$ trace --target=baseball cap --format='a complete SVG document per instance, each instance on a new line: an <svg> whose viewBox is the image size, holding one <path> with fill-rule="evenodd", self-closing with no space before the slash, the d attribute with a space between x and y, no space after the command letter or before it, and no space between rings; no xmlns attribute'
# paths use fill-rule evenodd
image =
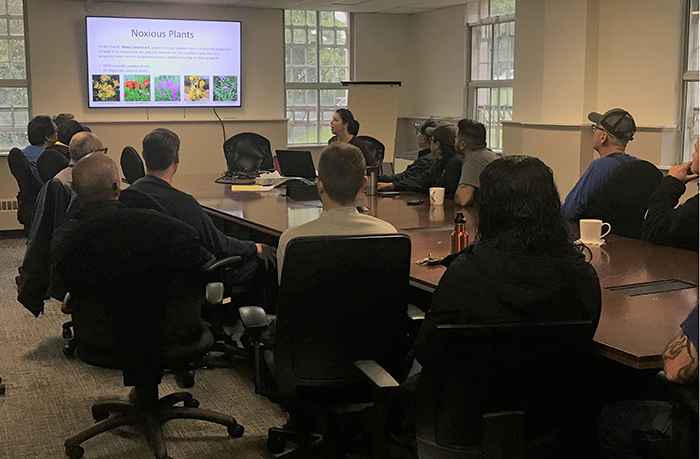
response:
<svg viewBox="0 0 700 459"><path fill-rule="evenodd" d="M440 120L435 118L431 118L422 123L422 124L418 122L414 123L414 126L416 130L422 134L426 135L426 129L430 127L436 127L440 122Z"/></svg>
<svg viewBox="0 0 700 459"><path fill-rule="evenodd" d="M602 126L607 132L620 139L628 141L633 140L633 137L636 131L636 125L632 116L626 110L619 108L613 108L602 115L596 112L589 113L588 118L591 121Z"/></svg>
<svg viewBox="0 0 700 459"><path fill-rule="evenodd" d="M436 127L430 127L426 128L425 133L427 136L435 138L441 145L446 144L450 146L454 147L455 140L455 136L457 132L457 128L454 124L446 122L440 122Z"/></svg>

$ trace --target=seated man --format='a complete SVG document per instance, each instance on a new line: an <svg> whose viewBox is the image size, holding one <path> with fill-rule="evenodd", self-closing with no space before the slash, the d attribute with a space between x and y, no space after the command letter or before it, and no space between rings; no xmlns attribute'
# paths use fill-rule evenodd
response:
<svg viewBox="0 0 700 459"><path fill-rule="evenodd" d="M479 187L479 177L484 168L491 162L498 157L493 151L486 147L486 130L483 124L477 121L467 119L463 119L458 122L458 130L455 140L455 147L465 158L462 167L459 185L454 197L455 204L462 207L473 204Z"/></svg>
<svg viewBox="0 0 700 459"><path fill-rule="evenodd" d="M464 157L455 151L455 137L457 129L452 123L441 122L438 126L426 128L426 134L429 139L431 152L437 159L429 169L420 175L414 183L396 183L378 182L377 191L413 191L427 194L432 186L445 188L445 199L452 199L457 189Z"/></svg>
<svg viewBox="0 0 700 459"><path fill-rule="evenodd" d="M198 232L204 247L216 258L238 255L244 258L245 264L234 271L228 281L236 285L245 285L260 282L262 263L266 269L269 264L276 265L275 249L265 244L243 241L225 235L215 227L212 221L194 197L177 189L172 186L173 177L178 169L180 140L175 133L167 129L158 128L146 135L142 143L142 152L146 167L146 176L136 181L131 187L152 197L165 209L166 213L194 227ZM262 294L263 285L253 287L255 295Z"/></svg>
<svg viewBox="0 0 700 459"><path fill-rule="evenodd" d="M609 459L658 458L672 458L672 437L680 433L674 431L671 415L674 408L670 403L653 400L638 401L628 400L604 408L601 414L598 429L598 438ZM667 346L663 354L663 368L669 381L683 384L698 380L699 313L697 304L680 326L681 331Z"/></svg>
<svg viewBox="0 0 700 459"><path fill-rule="evenodd" d="M698 193L681 205L677 207L679 199L686 190L686 185L689 181L698 178L698 141L696 141L692 160L687 163L671 167L668 176L664 177L651 197L644 225L645 239L655 244L670 246L688 250L698 251L699 245L698 239L699 215L698 205L699 199Z"/></svg>
<svg viewBox="0 0 700 459"><path fill-rule="evenodd" d="M285 249L289 241L295 237L325 235L352 235L396 233L396 229L390 224L377 218L359 213L355 206L356 197L365 190L368 182L365 172L366 165L362 154L358 148L353 145L335 142L324 148L319 161L318 168L317 188L323 205L323 211L319 218L305 224L287 229L281 236L277 251L277 261L279 277L281 280Z"/></svg>
<svg viewBox="0 0 700 459"><path fill-rule="evenodd" d="M87 129L79 122L73 119L62 121L59 125L55 117L54 122L56 122L58 133L58 139L51 148L57 151L63 155L69 160L71 159L69 149L70 142L74 135L80 132L87 131Z"/></svg>
<svg viewBox="0 0 700 459"><path fill-rule="evenodd" d="M628 112L619 108L614 108L602 115L593 111L588 115L588 119L593 122L593 148L600 154L600 158L593 160L577 183L567 196L562 207L562 213L567 220L577 222L583 218L590 218L596 204L598 192L606 177L620 165L638 159L625 153L627 143L632 140L636 130L636 125L634 120Z"/></svg>
<svg viewBox="0 0 700 459"><path fill-rule="evenodd" d="M73 167L78 160L91 153L96 152L107 153L107 148L104 148L100 139L95 135L89 132L82 131L77 133L71 138L69 147L70 161L68 167L59 172L55 177L60 180L74 198L76 195L75 190L72 189L72 177Z"/></svg>
<svg viewBox="0 0 700 459"><path fill-rule="evenodd" d="M76 162L72 170L73 188L80 200L80 206L74 218L66 222L55 230L52 238L51 249L52 257L56 254L58 248L62 247L65 239L69 237L71 230L82 221L105 212L114 211L126 208L118 201L121 191L120 187L121 181L118 167L114 161L105 154L93 153L85 156ZM66 292L65 288L57 277L52 274L50 289L52 298L63 298Z"/></svg>
<svg viewBox="0 0 700 459"><path fill-rule="evenodd" d="M431 167L436 160L435 156L431 154L429 139L425 132L427 128L436 127L439 123L439 119L429 119L416 128L417 142L420 149L418 152L418 158L401 173L390 175L379 175L378 182L391 183L398 184L399 188L410 186L411 183L415 183L421 175Z"/></svg>
<svg viewBox="0 0 700 459"><path fill-rule="evenodd" d="M55 124L48 115L40 115L33 118L28 124L28 139L31 144L22 151L29 163L32 174L40 184L44 183L40 176L37 165L38 158L43 153L45 149L53 145L57 139L57 129Z"/></svg>

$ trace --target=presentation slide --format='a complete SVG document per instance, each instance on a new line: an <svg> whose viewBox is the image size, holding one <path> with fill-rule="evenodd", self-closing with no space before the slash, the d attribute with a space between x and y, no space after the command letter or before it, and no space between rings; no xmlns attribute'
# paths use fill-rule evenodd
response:
<svg viewBox="0 0 700 459"><path fill-rule="evenodd" d="M241 22L122 18L104 17L86 17L89 107L192 107L241 106Z"/></svg>

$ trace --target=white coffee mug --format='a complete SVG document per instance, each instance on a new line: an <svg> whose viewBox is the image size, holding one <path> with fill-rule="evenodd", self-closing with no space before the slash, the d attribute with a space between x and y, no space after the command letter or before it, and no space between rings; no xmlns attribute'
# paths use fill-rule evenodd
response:
<svg viewBox="0 0 700 459"><path fill-rule="evenodd" d="M432 187L429 189L430 203L431 205L435 205L439 206L444 205L444 201L445 189L441 187Z"/></svg>
<svg viewBox="0 0 700 459"><path fill-rule="evenodd" d="M592 244L598 244L602 243L602 239L610 232L611 228L610 224L598 219L580 219L580 238L583 243ZM607 231L603 234L601 234L603 225L607 225Z"/></svg>

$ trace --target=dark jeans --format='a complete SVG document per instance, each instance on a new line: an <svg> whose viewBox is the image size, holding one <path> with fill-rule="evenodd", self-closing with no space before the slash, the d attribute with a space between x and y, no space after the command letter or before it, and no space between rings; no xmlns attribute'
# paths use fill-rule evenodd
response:
<svg viewBox="0 0 700 459"><path fill-rule="evenodd" d="M659 401L624 401L603 408L598 425L598 438L608 457L612 459L620 459L659 458L666 459L672 457L672 421L671 416L674 408L668 403Z"/></svg>
<svg viewBox="0 0 700 459"><path fill-rule="evenodd" d="M227 290L231 294L232 307L236 309L242 306L250 306L254 305L263 307L267 313L274 313L276 310L278 288L277 283L277 272L275 266L265 270L264 262L256 256L246 260L243 265L235 269L230 270L225 273L223 280Z"/></svg>

